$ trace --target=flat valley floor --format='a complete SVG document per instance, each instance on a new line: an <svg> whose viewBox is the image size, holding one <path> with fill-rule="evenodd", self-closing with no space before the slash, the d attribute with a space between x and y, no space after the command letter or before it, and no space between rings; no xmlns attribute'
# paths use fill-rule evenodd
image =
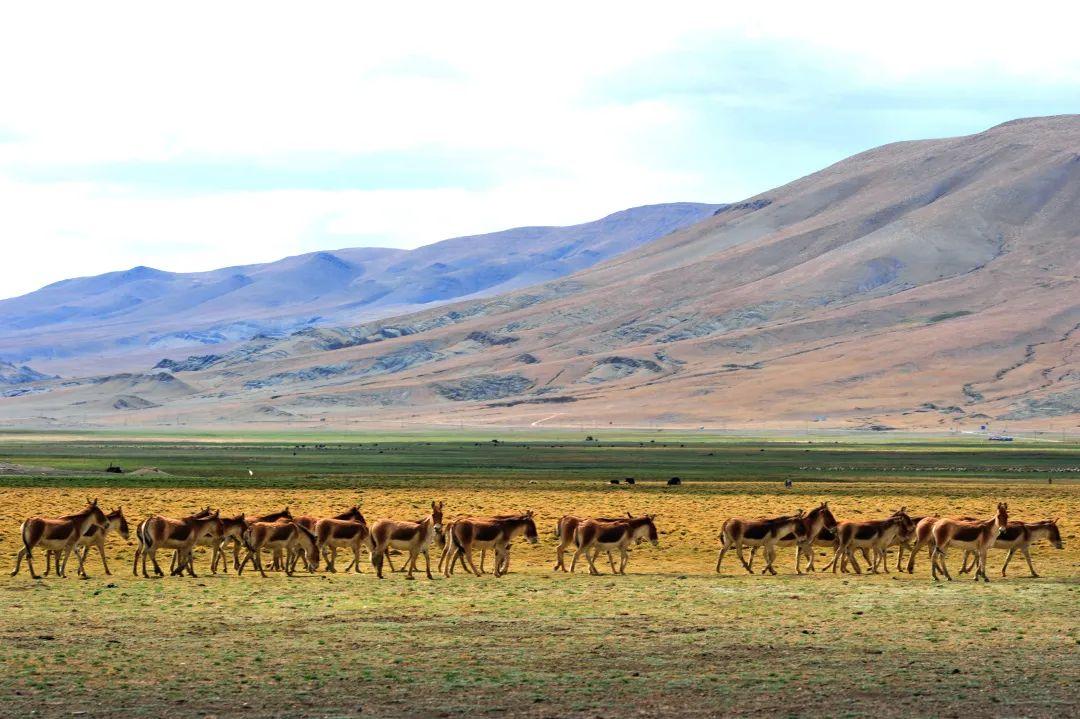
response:
<svg viewBox="0 0 1080 719"><path fill-rule="evenodd" d="M2 435L0 444L0 716L173 717L504 716L1075 716L1080 714L1080 482L1080 451L1075 444L1043 442L993 446L979 440L722 439L655 433L621 433L589 442L576 434L493 434L243 436ZM10 577L22 518L75 511L92 495L107 509L121 505L132 526L151 512L179 516L212 504L225 514L269 512L288 504L296 513L332 514L359 502L367 518L420 518L433 498L446 502L448 516L534 510L541 543L515 543L510 575L407 580L397 573L380 582L365 562L362 574L211 575L206 555L197 556L198 578L141 579L131 575L134 540L109 539L110 577L91 555L88 580L46 578ZM828 500L838 519L869 519L906 506L909 512L990 515L996 501L1007 501L1014 519L1061 518L1064 551L1040 543L1032 554L1041 578L1031 578L1021 556L1001 579L1002 550L989 554L990 585L957 576L960 555L949 553L955 582L932 582L925 552L911 575L794 574L794 549L780 549L777 577L749 576L731 554L715 574L719 529L725 517L786 513ZM563 513L615 514L656 512L661 548L636 547L626 575L554 573L554 523ZM101 471L111 462L140 473L116 475Z"/></svg>

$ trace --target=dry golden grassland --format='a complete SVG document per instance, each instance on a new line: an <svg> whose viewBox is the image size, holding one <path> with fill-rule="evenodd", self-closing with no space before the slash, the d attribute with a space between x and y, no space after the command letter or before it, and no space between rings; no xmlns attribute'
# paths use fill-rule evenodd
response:
<svg viewBox="0 0 1080 719"><path fill-rule="evenodd" d="M792 490L775 481L690 481L670 489L658 480L617 488L595 478L515 477L511 470L503 481L489 477L407 481L366 476L349 489L168 487L159 486L65 486L65 478L45 478L36 485L0 487L0 684L0 715L145 717L364 716L901 716L1075 716L1080 710L1080 549L1076 536L1080 486L1058 476L1054 482L992 478L844 476L842 481L797 481ZM510 576L407 581L398 573L380 582L366 563L362 574L210 575L205 553L197 557L198 578L141 579L130 574L134 543L110 538L111 577L104 576L97 558L89 558L89 580L47 578L9 577L21 518L77 510L89 495L108 508L121 504L132 525L151 512L178 516L212 504L225 514L266 512L288 505L296 512L329 515L359 502L368 518L420 518L433 498L445 501L448 515L536 511L541 544L515 543ZM1005 580L998 571L1004 552L990 552L990 584L931 582L924 553L914 575L794 575L794 550L780 550L779 577L748 576L732 556L719 577L714 572L720 526L728 516L786 513L827 499L839 519L880 517L904 505L910 512L990 515L996 501L1005 500L1015 518L1061 517L1065 550L1038 545L1033 558L1042 578L1029 579L1023 559L1016 557ZM553 574L555 521L562 513L615 514L656 513L661 547L634 547L627 577L595 576Z"/></svg>

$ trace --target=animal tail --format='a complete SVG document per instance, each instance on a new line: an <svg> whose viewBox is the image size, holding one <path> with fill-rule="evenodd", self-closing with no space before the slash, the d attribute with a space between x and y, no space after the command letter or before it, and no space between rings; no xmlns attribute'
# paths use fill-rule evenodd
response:
<svg viewBox="0 0 1080 719"><path fill-rule="evenodd" d="M562 526L564 517L559 519L555 526L553 534L554 534L555 539L562 539Z"/></svg>
<svg viewBox="0 0 1080 719"><path fill-rule="evenodd" d="M450 537L455 549L463 554L464 554L465 550L464 546L461 542L456 532L451 532Z"/></svg>

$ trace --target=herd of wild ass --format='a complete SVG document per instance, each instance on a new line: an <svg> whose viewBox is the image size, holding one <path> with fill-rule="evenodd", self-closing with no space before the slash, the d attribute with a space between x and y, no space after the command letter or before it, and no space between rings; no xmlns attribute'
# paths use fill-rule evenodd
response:
<svg viewBox="0 0 1080 719"><path fill-rule="evenodd" d="M442 547L437 568L449 577L457 565L477 575L483 574L486 551L493 551L495 577L509 572L511 542L520 535L535 545L539 537L532 512L484 517L459 517L444 522L443 502L431 502L430 514L416 521L381 519L369 525L357 505L333 517L296 516L288 509L256 517L224 517L208 508L179 520L154 514L141 522L134 531L138 542L132 572L149 578L148 562L157 576L165 575L156 558L159 550L172 550L171 575L194 575L194 547L209 547L211 572L232 564L239 575L249 565L265 577L264 552L269 554L270 568L292 575L301 561L308 572L316 572L322 560L328 572L335 571L338 550L351 551L351 560L343 571L361 572L361 552L366 552L380 580L385 562L392 572L391 550L405 556L402 568L412 580L420 556L424 557L426 577L431 578L430 547ZM910 516L903 507L884 519L865 521L837 521L825 502L807 512L762 519L732 518L723 523L717 573L727 552L734 549L743 567L751 574L756 553L761 550L766 565L761 572L774 574L777 547L796 546L795 572L814 571L814 547L832 548L832 559L823 569L862 572L856 553L860 553L870 572L888 571L887 550L898 547L897 570L901 572L906 551L908 572L913 574L918 550L927 546L934 580L941 573L952 580L944 559L949 548L965 550L963 573L974 570L976 579L988 581L986 561L989 548L1008 549L1001 576L1018 550L1027 561L1032 576L1036 576L1028 547L1044 538L1059 549L1064 548L1056 519L1033 522L1009 521L1007 504L999 503L993 516L983 519L975 517ZM70 554L76 554L79 575L86 576L85 562L92 547L97 549L106 573L105 538L112 530L127 540L130 529L121 509L105 513L94 499L80 512L53 518L32 517L21 524L21 545L12 576L18 573L24 558L34 579L33 550L45 550L46 575L53 566L58 576L64 576ZM595 561L605 551L613 573L625 574L632 544L648 541L658 546L658 534L653 515L598 517L563 516L554 528L557 541L555 570L572 571L583 557L591 574L600 574ZM569 548L575 550L568 570L564 556ZM474 560L474 551L481 550L480 566Z"/></svg>

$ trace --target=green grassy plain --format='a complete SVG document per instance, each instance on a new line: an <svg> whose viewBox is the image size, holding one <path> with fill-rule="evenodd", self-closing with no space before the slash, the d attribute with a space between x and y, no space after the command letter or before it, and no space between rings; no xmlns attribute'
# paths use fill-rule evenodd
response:
<svg viewBox="0 0 1080 719"><path fill-rule="evenodd" d="M1075 445L920 439L736 438L614 435L586 445L578 435L386 435L372 436L46 436L0 435L0 463L62 468L70 475L0 474L0 658L0 716L202 717L451 716L1074 716L1080 713L1080 559L1075 518L1080 510L1080 456ZM359 500L369 518L419 516L429 499L445 499L450 515L532 509L538 513L541 544L514 546L512 575L406 581L398 574L379 583L367 567L362 575L212 576L200 556L198 579L147 580L131 576L132 543L110 540L111 578L92 557L89 580L8 577L23 516L71 511L92 492L108 507L122 503L133 523L152 511L176 515L210 503L227 513L268 511L287 503L302 512L329 513ZM733 558L715 575L716 535L726 516L779 513L827 499L840 519L877 517L903 504L913 512L988 513L999 498L1020 518L1061 515L1066 550L1040 545L1033 554L1042 579L1029 578L1021 558L1000 578L1001 552L991 552L989 585L963 580L934 584L922 556L914 575L794 575L792 550L781 550L779 577L748 576ZM662 546L635 548L627 577L553 574L552 525L559 515L567 513L657 512ZM109 461L130 469L153 465L170 475L101 475ZM634 487L609 485L609 478L637 477ZM680 488L663 485L670 475L685 480Z"/></svg>

